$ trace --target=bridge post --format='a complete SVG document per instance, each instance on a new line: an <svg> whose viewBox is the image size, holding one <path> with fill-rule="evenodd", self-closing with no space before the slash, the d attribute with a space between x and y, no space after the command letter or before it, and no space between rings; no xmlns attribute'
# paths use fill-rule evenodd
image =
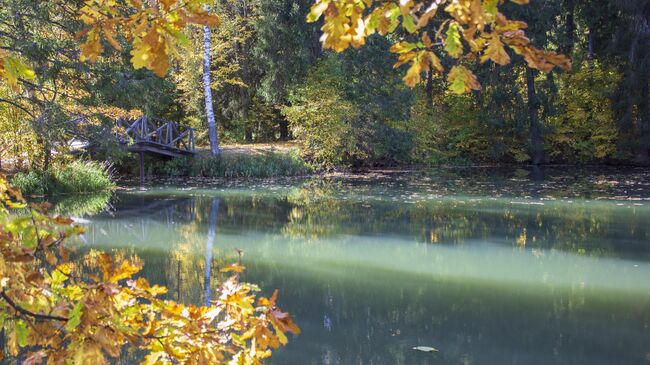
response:
<svg viewBox="0 0 650 365"><path fill-rule="evenodd" d="M143 189L144 189L144 181L145 177L144 164L144 152L139 152L139 160L140 180L140 188Z"/></svg>

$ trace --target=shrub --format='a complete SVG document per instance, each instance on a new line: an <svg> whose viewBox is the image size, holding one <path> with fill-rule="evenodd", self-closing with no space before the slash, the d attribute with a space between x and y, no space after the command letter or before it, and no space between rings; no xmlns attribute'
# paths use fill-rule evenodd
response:
<svg viewBox="0 0 650 365"><path fill-rule="evenodd" d="M572 162L576 161L584 163L596 161L604 161L615 156L617 148L616 144L618 137L617 122L611 97L621 77L614 69L608 68L598 63L593 65L583 64L576 71L569 74L563 74L558 78L559 88L558 97L563 109L549 120L552 131L546 138L546 143L549 148L551 157L554 161L565 162Z"/></svg>
<svg viewBox="0 0 650 365"><path fill-rule="evenodd" d="M349 163L351 159L366 159L356 142L357 140L352 124L360 116L360 111L356 105L347 100L343 91L345 80L344 76L340 73L341 66L339 61L334 58L329 58L316 66L311 70L305 83L295 90L291 97L291 106L283 107L283 113L289 121L292 131L298 142L305 157L317 166L328 168Z"/></svg>
<svg viewBox="0 0 650 365"><path fill-rule="evenodd" d="M19 188L24 194L29 195L44 195L46 192L46 187L50 185L49 179L49 175L37 170L30 170L32 171L17 173L12 180L12 184Z"/></svg>
<svg viewBox="0 0 650 365"><path fill-rule="evenodd" d="M348 68L353 63L344 61L337 56L330 56L316 63L309 71L303 83L296 86L289 96L290 105L283 107L282 112L289 122L292 134L296 139L306 160L318 167L328 169L342 166L361 167L394 165L404 162L409 157L411 143L409 134L395 127L407 119L411 90L405 90L402 81L395 77L391 62L387 64L381 53L375 55L371 50L367 50L370 54L356 54L352 56L367 61L366 67ZM378 70L369 73L367 69Z"/></svg>
<svg viewBox="0 0 650 365"><path fill-rule="evenodd" d="M104 191L114 188L115 184L112 180L110 170L110 165L103 163L92 161L82 161L78 160L64 165L56 165L45 171L34 170L24 173L19 173L14 176L11 182L27 195L44 195L66 193L80 193Z"/></svg>
<svg viewBox="0 0 650 365"><path fill-rule="evenodd" d="M187 160L183 159L175 159L155 165L151 171L154 175L235 178L258 178L307 175L311 172L310 168L296 152L282 153L269 152L261 154L243 154L229 153L216 156L198 155Z"/></svg>

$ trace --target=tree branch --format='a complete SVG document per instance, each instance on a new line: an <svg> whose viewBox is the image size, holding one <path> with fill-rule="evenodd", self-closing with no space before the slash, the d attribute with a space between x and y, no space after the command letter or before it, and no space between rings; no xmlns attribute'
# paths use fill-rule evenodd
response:
<svg viewBox="0 0 650 365"><path fill-rule="evenodd" d="M11 105L23 111L29 115L32 119L36 119L35 118L34 114L33 114L24 107L15 102L6 99L0 98L0 102L3 102Z"/></svg>
<svg viewBox="0 0 650 365"><path fill-rule="evenodd" d="M33 318L37 320L54 320L66 322L68 321L68 318L58 316L54 316L34 313L21 307L14 302L5 292L1 290L0 295L13 309L22 314Z"/></svg>

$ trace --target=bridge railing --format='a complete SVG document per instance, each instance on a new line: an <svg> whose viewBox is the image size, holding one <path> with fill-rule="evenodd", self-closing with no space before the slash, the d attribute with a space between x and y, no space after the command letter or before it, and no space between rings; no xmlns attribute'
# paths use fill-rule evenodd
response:
<svg viewBox="0 0 650 365"><path fill-rule="evenodd" d="M117 126L123 128L124 132L118 133L118 141L128 144L131 140L133 145L152 145L168 149L191 153L195 153L194 129L174 122L152 117L142 116L133 121L121 119L117 121Z"/></svg>

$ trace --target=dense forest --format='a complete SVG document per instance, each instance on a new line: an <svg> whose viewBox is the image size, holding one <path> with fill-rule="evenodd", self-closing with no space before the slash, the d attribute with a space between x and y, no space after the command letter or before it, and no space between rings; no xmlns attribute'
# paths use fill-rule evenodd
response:
<svg viewBox="0 0 650 365"><path fill-rule="evenodd" d="M448 80L432 69L412 88L401 82L409 67L393 67L398 57L389 47L403 38L399 30L385 37L371 36L364 47L339 53L324 49L319 41L321 22L305 22L311 4L310 0L224 0L213 3L221 22L210 33L213 107L220 143L251 143L296 140L304 157L317 167L502 163L568 163L649 164L650 124L649 98L650 62L650 2L621 0L611 1L537 0L524 7L506 3L501 8L506 15L528 22L527 35L536 46L566 54L572 59L572 70L545 73L527 68L524 58L512 55L512 62L502 66L492 62L467 61L465 66L473 71L483 88L459 95L447 89ZM0 89L1 159L47 167L52 151L67 148L71 129L102 146L97 149L118 163L125 156L111 146L102 123L111 124L114 119L145 114L177 121L196 128L198 145L209 145L203 93L203 56L204 34L200 26L191 26L163 78L146 69L134 70L129 63L130 44L119 39L121 48L89 63L79 59L78 33L83 27L76 18L68 16L82 1L40 3L27 0L3 0L0 10L0 38L4 49L17 51L38 73L28 82L29 92L16 94L6 85ZM444 65L451 63L448 56L439 61Z"/></svg>

